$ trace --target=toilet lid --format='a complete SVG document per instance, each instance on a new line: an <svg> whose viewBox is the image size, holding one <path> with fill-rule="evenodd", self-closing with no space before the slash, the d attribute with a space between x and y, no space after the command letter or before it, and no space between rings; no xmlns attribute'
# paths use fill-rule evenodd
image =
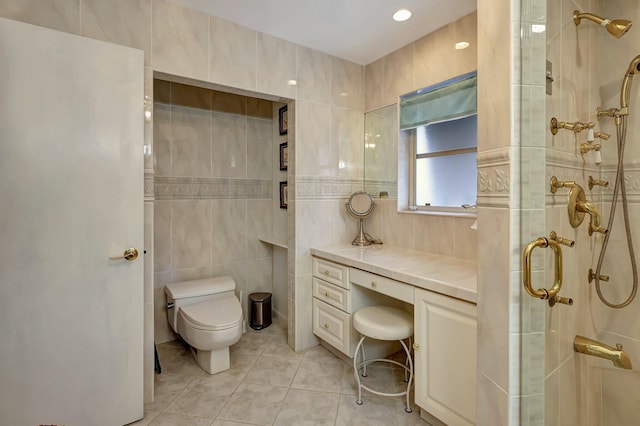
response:
<svg viewBox="0 0 640 426"><path fill-rule="evenodd" d="M229 328L238 324L242 319L242 310L238 300L235 296L230 296L188 305L180 307L180 311L184 318L195 326L199 328L210 330L220 330Z"/></svg>

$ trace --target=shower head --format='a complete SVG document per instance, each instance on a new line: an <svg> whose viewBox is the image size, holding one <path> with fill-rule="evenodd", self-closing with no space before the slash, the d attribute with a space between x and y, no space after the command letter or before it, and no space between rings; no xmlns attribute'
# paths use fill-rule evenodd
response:
<svg viewBox="0 0 640 426"><path fill-rule="evenodd" d="M604 18L598 16L590 13L581 13L577 10L575 10L573 15L573 19L576 26L579 25L582 19L587 19L600 25L606 28L609 33L617 38L622 37L629 29L632 25L632 21L621 19L611 20Z"/></svg>
<svg viewBox="0 0 640 426"><path fill-rule="evenodd" d="M628 68L622 83L621 94L620 99L621 109L629 108L628 107L630 100L630 91L632 79L634 74L640 72L640 55L633 58Z"/></svg>

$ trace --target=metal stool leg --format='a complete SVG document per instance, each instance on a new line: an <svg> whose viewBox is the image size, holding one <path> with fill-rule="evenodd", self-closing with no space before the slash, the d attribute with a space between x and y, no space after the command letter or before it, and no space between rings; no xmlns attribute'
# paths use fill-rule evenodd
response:
<svg viewBox="0 0 640 426"><path fill-rule="evenodd" d="M409 363L409 379L407 384L406 397L406 406L405 410L408 414L412 412L410 405L410 388L412 383L413 377L413 364L410 352L403 340L399 340L404 349L407 355L407 359ZM406 369L405 374L406 376Z"/></svg>
<svg viewBox="0 0 640 426"><path fill-rule="evenodd" d="M356 401L357 406L363 404L361 393L362 393L362 387L358 371L358 364L357 360L358 358L358 354L361 348L363 348L363 343L365 336L363 335L355 349L353 361L354 375L357 384L358 390L358 397ZM365 360L363 351L363 364ZM366 369L366 362L365 364L364 363Z"/></svg>

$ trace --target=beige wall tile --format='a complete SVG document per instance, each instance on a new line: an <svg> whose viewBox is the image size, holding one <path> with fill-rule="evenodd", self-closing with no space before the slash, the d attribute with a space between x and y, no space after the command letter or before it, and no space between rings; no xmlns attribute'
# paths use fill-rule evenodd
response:
<svg viewBox="0 0 640 426"><path fill-rule="evenodd" d="M246 221L247 217L246 200L211 200L212 228L212 265L227 264L246 260Z"/></svg>
<svg viewBox="0 0 640 426"><path fill-rule="evenodd" d="M93 38L143 50L145 54L145 65L151 65L151 0L113 0L106 2L99 0L83 0L81 11L82 35Z"/></svg>
<svg viewBox="0 0 640 426"><path fill-rule="evenodd" d="M232 114L243 115L247 115L247 97L230 93L218 91L212 91L212 107L214 111Z"/></svg>
<svg viewBox="0 0 640 426"><path fill-rule="evenodd" d="M211 176L211 166L212 146L211 142L212 120L210 111L176 106L172 106L171 113L172 134L171 151L171 176L190 176L207 177Z"/></svg>
<svg viewBox="0 0 640 426"><path fill-rule="evenodd" d="M155 103L154 106L153 116L154 162L154 171L156 176L171 176L171 139L172 135L171 122L171 108L169 104Z"/></svg>
<svg viewBox="0 0 640 426"><path fill-rule="evenodd" d="M245 178L247 175L246 150L247 148L246 117L214 112L213 115L213 137L212 142L213 156L212 177L222 177Z"/></svg>
<svg viewBox="0 0 640 426"><path fill-rule="evenodd" d="M247 97L247 115L250 117L261 118L271 120L273 119L273 102L266 100L251 97Z"/></svg>
<svg viewBox="0 0 640 426"><path fill-rule="evenodd" d="M361 111L354 110L336 107L332 107L331 135L331 161L334 167L332 175L358 178L362 178L364 171L364 148L363 143L364 121L364 117Z"/></svg>
<svg viewBox="0 0 640 426"><path fill-rule="evenodd" d="M383 64L383 102L385 105L397 103L400 95L405 94L412 91L415 86L414 79L414 54L415 44L412 43L385 56Z"/></svg>
<svg viewBox="0 0 640 426"><path fill-rule="evenodd" d="M202 80L207 80L209 76L209 19L207 15L166 0L154 0L152 10L152 65L155 70L186 77Z"/></svg>
<svg viewBox="0 0 640 426"><path fill-rule="evenodd" d="M413 215L414 219L415 239L414 247L417 250L448 256L454 256L454 245L456 226L455 219L448 217Z"/></svg>
<svg viewBox="0 0 640 426"><path fill-rule="evenodd" d="M332 56L331 61L331 99L333 105L338 106L346 107L362 111L364 106L364 67L355 63L338 58Z"/></svg>
<svg viewBox="0 0 640 426"><path fill-rule="evenodd" d="M0 16L11 19L49 28L60 31L78 34L80 33L80 0L7 0L0 3Z"/></svg>
<svg viewBox="0 0 640 426"><path fill-rule="evenodd" d="M257 38L257 82L256 89L260 92L270 94L275 94L292 98L296 98L296 86L287 83L291 80L296 80L296 44L262 33L258 33Z"/></svg>
<svg viewBox="0 0 640 426"><path fill-rule="evenodd" d="M478 207L478 231L491 237L484 240L479 250L477 262L484 267L478 269L478 369L492 379L501 389L509 389L509 314L510 296L508 292L510 276L509 271L510 233L505 231L505 224L510 224L510 215L509 210L505 209Z"/></svg>
<svg viewBox="0 0 640 426"><path fill-rule="evenodd" d="M172 82L170 85L170 94L171 104L174 106L178 106L199 109L209 111L212 107L212 91L207 89L202 88L189 85Z"/></svg>
<svg viewBox="0 0 640 426"><path fill-rule="evenodd" d="M272 247L259 241L258 237L265 236L272 234L272 210L271 208L273 201L269 200L247 200L247 221L246 225L247 251L247 259L263 258L272 256Z"/></svg>
<svg viewBox="0 0 640 426"><path fill-rule="evenodd" d="M454 26L450 24L420 39L415 42L415 89L427 87L450 78L455 77L455 67L442 66L441 64L446 64L453 63L455 56L454 43Z"/></svg>
<svg viewBox="0 0 640 426"><path fill-rule="evenodd" d="M297 72L298 76L297 93L298 99L312 101L329 104L331 101L331 59L330 55L305 47L297 46Z"/></svg>
<svg viewBox="0 0 640 426"><path fill-rule="evenodd" d="M259 178L262 179L272 179L273 175L272 149L273 121L253 118L247 118L247 177L251 179Z"/></svg>
<svg viewBox="0 0 640 426"><path fill-rule="evenodd" d="M154 203L154 245L153 249L154 261L154 268L156 272L169 271L171 267L171 201L164 201L156 200Z"/></svg>
<svg viewBox="0 0 640 426"><path fill-rule="evenodd" d="M326 123L330 123L332 118L331 108L325 105L302 101L296 102L297 112L297 118L298 128L296 140L295 162L298 175L305 175L316 176L320 175L327 176L336 168L332 163L331 158L330 143L331 139L330 126L326 126Z"/></svg>
<svg viewBox="0 0 640 426"><path fill-rule="evenodd" d="M217 83L249 90L256 90L256 31L216 17L210 17L210 29L211 69L210 80Z"/></svg>
<svg viewBox="0 0 640 426"><path fill-rule="evenodd" d="M384 58L381 58L365 66L365 112L374 110L384 106L383 99L383 72Z"/></svg>
<svg viewBox="0 0 640 426"><path fill-rule="evenodd" d="M473 13L462 18L454 23L454 43L461 41L465 41L471 44L468 48L454 51L455 59L455 74L460 75L468 73L477 69L477 57L478 53L477 32L477 13Z"/></svg>
<svg viewBox="0 0 640 426"><path fill-rule="evenodd" d="M172 269L203 267L210 266L212 257L211 207L209 200L173 200L171 214L171 239Z"/></svg>

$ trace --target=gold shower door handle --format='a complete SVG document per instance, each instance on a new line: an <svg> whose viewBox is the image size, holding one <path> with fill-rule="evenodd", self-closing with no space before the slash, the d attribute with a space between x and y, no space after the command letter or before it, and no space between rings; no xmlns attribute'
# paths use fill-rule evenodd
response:
<svg viewBox="0 0 640 426"><path fill-rule="evenodd" d="M133 248L129 248L124 251L124 252L122 256L114 257L109 257L109 260L115 260L124 259L129 261L133 261L134 260L138 257L138 253L137 249Z"/></svg>
<svg viewBox="0 0 640 426"><path fill-rule="evenodd" d="M553 240L548 239L544 237L540 237L535 240L531 241L525 248L523 252L523 282L525 290L530 296L542 299L554 299L562 285L562 251L559 243ZM548 290L544 288L535 290L532 288L531 277L531 256L534 249L539 247L544 248L551 247L554 252L555 263L554 272L554 284Z"/></svg>

